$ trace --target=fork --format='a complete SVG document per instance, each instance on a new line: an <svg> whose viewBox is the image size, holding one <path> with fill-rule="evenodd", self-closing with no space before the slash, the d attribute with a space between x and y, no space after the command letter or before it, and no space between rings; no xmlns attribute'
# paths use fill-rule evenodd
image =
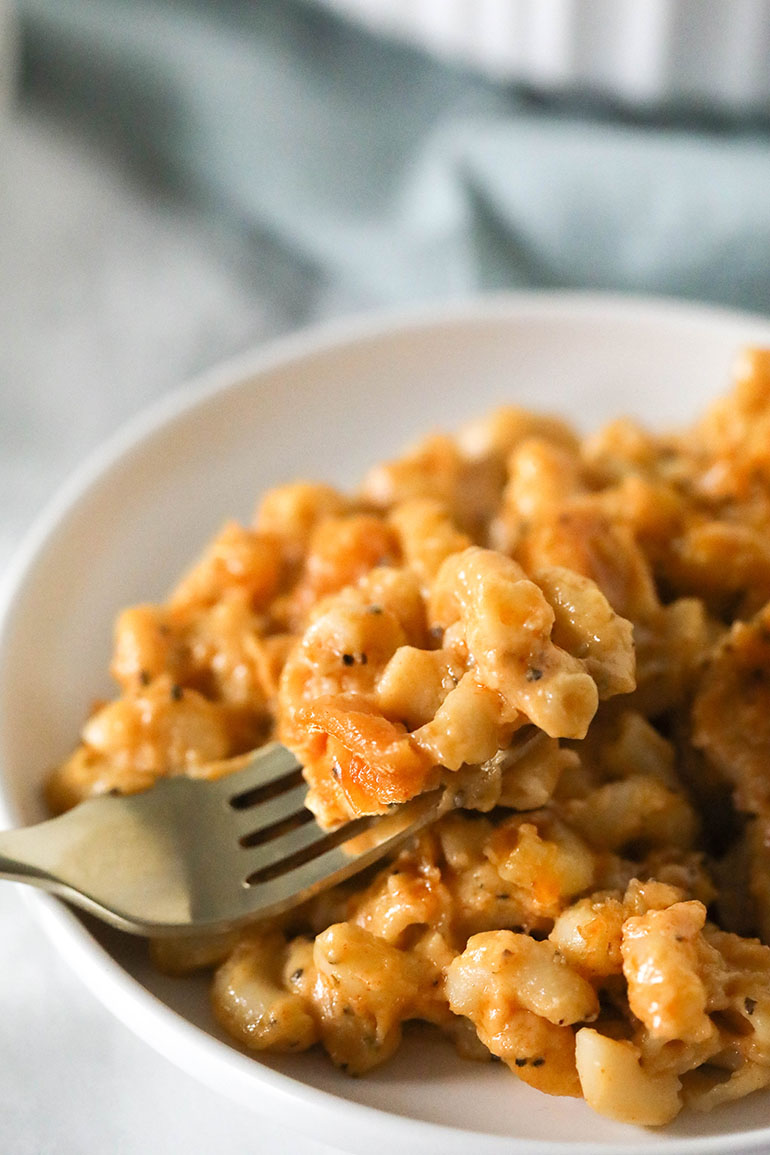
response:
<svg viewBox="0 0 770 1155"><path fill-rule="evenodd" d="M161 779L150 791L124 796L109 795L86 800L62 815L33 826L0 833L0 878L31 884L57 894L120 929L149 937L225 931L245 922L282 913L378 860L454 805L442 787L392 809L387 815L358 818L332 831L321 829L304 803L307 791L300 764L286 747L273 742L249 755L243 768L214 780L203 781L181 776Z"/></svg>

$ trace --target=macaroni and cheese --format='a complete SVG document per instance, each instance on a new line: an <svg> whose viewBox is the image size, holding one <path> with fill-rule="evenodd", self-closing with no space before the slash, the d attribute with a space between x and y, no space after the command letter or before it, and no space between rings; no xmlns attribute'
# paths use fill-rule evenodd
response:
<svg viewBox="0 0 770 1155"><path fill-rule="evenodd" d="M739 361L732 391L690 429L661 436L623 418L584 439L559 420L507 407L451 436L434 434L399 460L373 468L354 497L302 480L267 493L249 526L228 522L164 604L135 606L118 616L112 670L121 694L93 709L74 753L49 779L49 802L59 811L94 793L144 790L163 774L222 774L230 760L275 736L298 754L310 787L308 804L325 827L389 808L441 783L452 785L457 808L380 866L278 919L210 939L154 943L155 962L172 973L213 967L213 1006L222 1025L248 1050L296 1051L320 1044L341 1069L358 1075L393 1057L409 1019L433 1023L470 1059L500 1058L519 1079L549 1094L580 1096L605 1116L644 1125L665 1125L685 1106L704 1111L770 1083L770 788L770 351L749 350Z"/></svg>

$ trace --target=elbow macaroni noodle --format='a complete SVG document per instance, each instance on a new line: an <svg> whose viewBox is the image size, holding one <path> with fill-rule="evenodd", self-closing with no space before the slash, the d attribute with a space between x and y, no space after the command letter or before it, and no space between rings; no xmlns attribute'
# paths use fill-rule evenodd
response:
<svg viewBox="0 0 770 1155"><path fill-rule="evenodd" d="M450 436L433 436L397 461L374 468L354 497L306 481L284 486L264 497L249 527L228 523L163 605L135 606L118 616L112 671L121 695L93 709L75 753L50 777L48 800L59 811L92 794L146 789L162 774L226 774L250 748L276 736L302 759L317 820L328 827L402 801L444 782L459 807L380 867L277 920L211 939L153 944L156 963L173 974L213 966L213 1006L222 1025L246 1049L295 1051L320 1044L340 1068L357 1075L392 1057L410 1019L436 1024L470 1058L498 1057L522 1080L549 1094L583 1096L599 1113L641 1125L665 1125L685 1106L704 1111L770 1083L770 946L770 829L770 352L748 350L739 363L732 392L686 432L661 437L623 419L582 440L561 422L508 407Z"/></svg>

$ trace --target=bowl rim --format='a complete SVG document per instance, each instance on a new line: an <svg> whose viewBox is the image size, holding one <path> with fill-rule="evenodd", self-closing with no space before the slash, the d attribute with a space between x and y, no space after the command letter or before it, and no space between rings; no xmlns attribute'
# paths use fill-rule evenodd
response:
<svg viewBox="0 0 770 1155"><path fill-rule="evenodd" d="M52 534L86 496L139 442L187 415L213 397L277 369L323 353L440 326L543 317L629 319L676 326L695 324L737 325L770 339L770 317L715 305L668 298L568 290L503 292L426 305L410 306L328 320L277 337L229 359L173 389L138 412L92 450L44 506L22 538L0 578L0 667L2 663L17 599ZM24 898L63 958L108 1010L148 1044L194 1078L206 1082L203 1068L227 1065L239 1086L248 1080L256 1109L269 1097L271 1115L290 1129L318 1137L318 1117L323 1117L333 1129L332 1141L351 1151L360 1150L361 1136L379 1129L384 1141L365 1144L372 1155L401 1141L409 1151L465 1155L469 1141L481 1155L513 1152L521 1142L538 1155L594 1155L600 1149L590 1142L514 1137L468 1130L389 1112L307 1084L262 1064L256 1081L254 1059L205 1031L160 1000L118 962L71 909L54 897L19 884ZM707 1155L723 1151L728 1141L735 1151L751 1151L770 1140L770 1126L730 1135L660 1138L653 1149L667 1155ZM0 766L0 828L18 823ZM613 1145L614 1155L650 1155L650 1142ZM234 1086L230 1098L244 1102ZM218 1080L216 1086L226 1099L228 1093Z"/></svg>

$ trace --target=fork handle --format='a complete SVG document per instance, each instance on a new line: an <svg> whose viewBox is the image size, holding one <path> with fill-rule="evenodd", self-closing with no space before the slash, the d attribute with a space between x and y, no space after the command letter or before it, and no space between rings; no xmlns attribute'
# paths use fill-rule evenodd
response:
<svg viewBox="0 0 770 1155"><path fill-rule="evenodd" d="M66 814L28 827L0 832L0 879L27 883L53 890L59 886L56 876L56 871L69 852L75 853L83 835L72 822L66 822Z"/></svg>
<svg viewBox="0 0 770 1155"><path fill-rule="evenodd" d="M46 888L49 884L53 889L53 881L46 875L39 872L33 867L19 862L12 858L8 858L0 853L0 879L4 880L31 884Z"/></svg>
<svg viewBox="0 0 770 1155"><path fill-rule="evenodd" d="M46 848L49 833L53 833L52 845L63 852L68 843L74 850L79 840L72 824L60 823L60 819L68 816L64 815L29 827L0 832L0 879L30 885L56 895L91 913L125 928L125 924L109 916L109 912L102 903L56 875L56 853L50 845Z"/></svg>

